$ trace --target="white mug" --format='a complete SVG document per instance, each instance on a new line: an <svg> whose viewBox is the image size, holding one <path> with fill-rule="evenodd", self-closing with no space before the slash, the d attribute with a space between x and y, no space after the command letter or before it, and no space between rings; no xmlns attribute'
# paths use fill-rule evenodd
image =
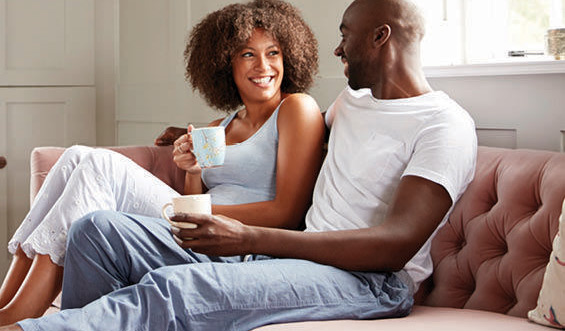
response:
<svg viewBox="0 0 565 331"><path fill-rule="evenodd" d="M211 198L210 194L195 194L193 195L185 195L172 198L172 202L166 203L162 208L162 216L172 225L178 228L194 229L198 226L194 223L184 222L175 222L170 219L166 212L169 207L172 207L174 215L179 215L191 213L207 214L211 214Z"/></svg>

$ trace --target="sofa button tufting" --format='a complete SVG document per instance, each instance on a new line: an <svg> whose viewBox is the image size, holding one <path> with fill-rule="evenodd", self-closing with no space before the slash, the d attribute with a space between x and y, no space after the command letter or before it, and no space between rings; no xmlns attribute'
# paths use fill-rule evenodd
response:
<svg viewBox="0 0 565 331"><path fill-rule="evenodd" d="M508 247L508 243L505 241L503 241L500 248L501 254L502 255L503 255L507 254L509 250Z"/></svg>

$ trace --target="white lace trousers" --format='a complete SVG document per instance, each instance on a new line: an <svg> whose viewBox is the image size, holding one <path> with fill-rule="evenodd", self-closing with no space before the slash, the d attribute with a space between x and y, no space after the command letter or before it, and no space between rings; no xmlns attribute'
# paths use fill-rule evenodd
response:
<svg viewBox="0 0 565 331"><path fill-rule="evenodd" d="M82 146L74 146L67 149L49 172L31 207L29 212L7 246L13 255L19 245L31 260L36 254L49 255L52 261L61 267L64 262L67 233L72 222L91 212L99 210L111 210L155 217L161 217L161 207L173 197L180 195L176 191L128 158L116 152L106 149L98 149Z"/></svg>

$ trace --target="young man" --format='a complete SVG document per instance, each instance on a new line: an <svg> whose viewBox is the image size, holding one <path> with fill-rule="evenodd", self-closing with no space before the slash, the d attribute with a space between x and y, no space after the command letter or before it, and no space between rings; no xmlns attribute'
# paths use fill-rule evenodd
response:
<svg viewBox="0 0 565 331"><path fill-rule="evenodd" d="M12 329L37 330L59 329L72 330L186 329L197 330L251 329L265 324L309 320L345 319L367 319L407 315L412 307L412 294L432 270L429 242L473 176L476 152L476 140L473 121L463 109L441 92L433 92L421 70L419 53L423 30L422 19L416 7L406 0L355 0L346 10L340 27L343 37L334 54L342 58L349 84L326 113L326 122L331 128L328 153L316 184L312 206L307 215L305 232L248 226L227 217L195 215L177 220L199 224L194 230L169 229L166 221L110 212L98 212L74 223L69 236L63 291L63 311L39 319L22 321Z"/></svg>

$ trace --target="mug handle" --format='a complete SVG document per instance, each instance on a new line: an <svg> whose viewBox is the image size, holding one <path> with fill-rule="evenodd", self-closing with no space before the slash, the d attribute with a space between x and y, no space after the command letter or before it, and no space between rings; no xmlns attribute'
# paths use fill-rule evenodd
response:
<svg viewBox="0 0 565 331"><path fill-rule="evenodd" d="M169 202L164 205L163 204L162 210L162 214L163 218L167 220L168 222L172 222L166 213L166 209L169 207L172 207L172 203L170 202Z"/></svg>
<svg viewBox="0 0 565 331"><path fill-rule="evenodd" d="M197 228L197 225L193 223L187 222L178 222L172 221L166 213L166 209L169 207L172 207L172 204L173 203L169 202L162 206L162 214L163 218L167 220L171 225L181 229L193 229Z"/></svg>

